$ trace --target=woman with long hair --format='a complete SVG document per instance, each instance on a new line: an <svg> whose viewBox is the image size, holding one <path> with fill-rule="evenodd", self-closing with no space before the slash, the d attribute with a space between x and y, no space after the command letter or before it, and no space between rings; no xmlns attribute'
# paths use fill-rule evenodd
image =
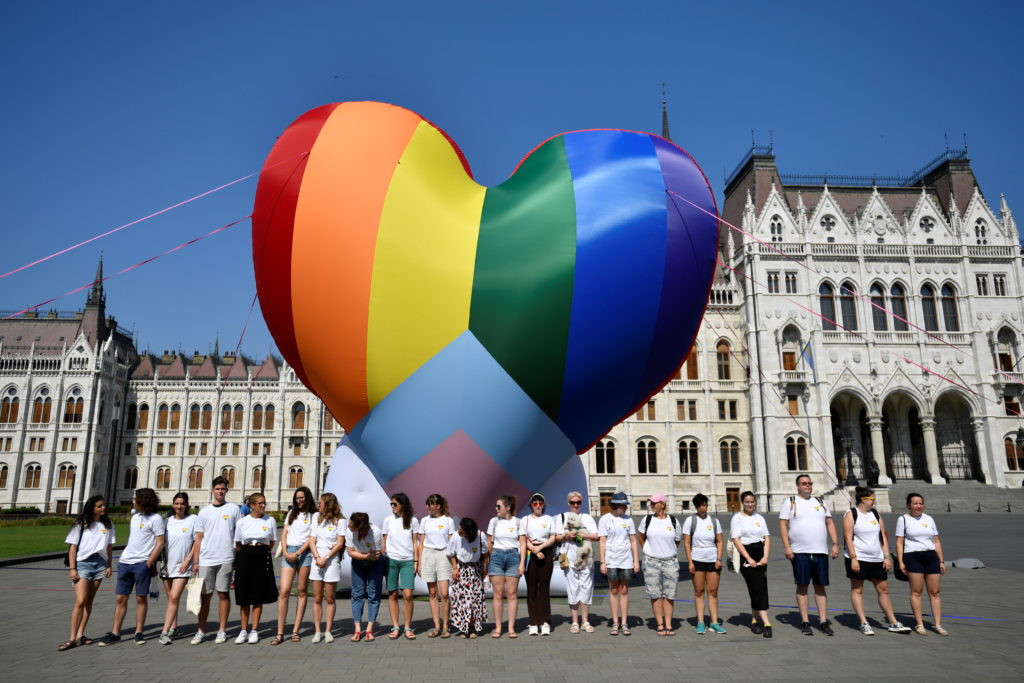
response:
<svg viewBox="0 0 1024 683"><path fill-rule="evenodd" d="M375 641L374 624L377 620L380 603L384 561L381 554L382 542L381 530L370 522L366 512L356 512L351 515L345 535L345 541L348 553L351 558L352 589L351 598L354 627L353 642L358 642L365 637L366 642ZM364 637L361 627L365 606L368 602L367 621Z"/></svg>
<svg viewBox="0 0 1024 683"><path fill-rule="evenodd" d="M489 556L486 540L473 519L467 517L460 520L458 534L451 538L447 551L452 571L452 624L460 633L462 638L477 638L483 627L483 623L486 618L486 608L484 596L484 584Z"/></svg>
<svg viewBox="0 0 1024 683"><path fill-rule="evenodd" d="M767 581L767 567L770 550L770 535L765 518L756 511L757 501L753 491L744 491L741 495L741 511L734 514L730 524L730 533L741 563L740 572L747 586L751 607L751 632L766 638L771 638L773 634L767 611L769 604Z"/></svg>
<svg viewBox="0 0 1024 683"><path fill-rule="evenodd" d="M300 642L301 623L306 609L308 584L312 563L312 553L309 547L313 516L317 512L312 493L308 487L303 486L294 490L291 508L287 516L280 541L284 548L280 569L277 633L270 644L276 646L284 642L284 631L292 586L297 576L298 588L294 627L291 637L292 642Z"/></svg>
<svg viewBox="0 0 1024 683"><path fill-rule="evenodd" d="M925 505L923 495L911 492L906 498L909 514L901 515L896 524L897 554L901 570L908 575L910 586L910 602L916 623L913 631L919 635L927 635L922 618L922 593L927 587L935 632L942 636L948 636L949 632L941 626L941 577L946 571L938 529L933 518L924 513Z"/></svg>
<svg viewBox="0 0 1024 683"><path fill-rule="evenodd" d="M503 600L508 599L508 630L509 638L518 638L515 627L519 578L524 572L523 558L526 554L526 540L518 519L515 517L516 497L508 495L498 497L495 505L496 515L489 522L487 531L488 546L491 551L487 571L493 586L493 605L495 628L491 635L494 639L502 636L503 617Z"/></svg>
<svg viewBox="0 0 1024 683"><path fill-rule="evenodd" d="M57 647L60 652L79 646L91 644L93 640L85 636L84 632L90 617L95 596L103 579L111 576L112 545L116 542L114 526L106 513L106 505L103 496L96 495L87 499L64 541L70 546L68 556L69 576L75 590L75 600L71 613L69 639Z"/></svg>
<svg viewBox="0 0 1024 683"><path fill-rule="evenodd" d="M252 511L237 522L234 536L236 551L234 583L236 602L240 607L241 617L241 630L235 642L239 644L245 643L256 644L259 639L259 626L263 605L277 602L278 592L275 580L272 553L276 538L276 520L265 514L266 500L264 494L254 493L248 498Z"/></svg>
<svg viewBox="0 0 1024 683"><path fill-rule="evenodd" d="M425 502L429 513L420 520L420 532L416 535L420 561L420 575L427 584L428 588L431 613L434 625L427 635L431 638L449 638L451 634L448 627L450 613L449 584L452 577L452 566L447 556L447 549L450 541L456 530L454 522L449 514L447 498L435 493L428 496Z"/></svg>
<svg viewBox="0 0 1024 683"><path fill-rule="evenodd" d="M706 495L699 493L691 500L697 513L686 520L683 527L683 540L688 562L688 569L692 577L697 620L696 632L700 635L708 631L719 634L725 634L726 630L719 620L718 605L718 595L724 546L722 529L719 521L708 514L709 499ZM712 623L707 624L704 619L705 605L705 595Z"/></svg>
<svg viewBox="0 0 1024 683"><path fill-rule="evenodd" d="M340 577L341 552L345 545L345 537L343 530L344 519L340 505L335 495L331 493L325 493L320 496L317 514L313 516L310 545L314 559L310 574L314 593L313 601L314 625L315 630L312 643L319 643L321 639L328 643L334 642L332 631L336 608L336 587ZM325 598L327 603L325 615L322 605ZM321 632L321 623L325 626Z"/></svg>
<svg viewBox="0 0 1024 683"><path fill-rule="evenodd" d="M415 518L412 506L407 495L403 493L396 493L391 499L392 514L384 520L382 527L383 552L387 559L387 584L389 609L392 625L389 638L393 640L398 638L403 631L399 626L399 591L403 599L404 629L405 638L413 640L417 637L411 625L413 611L413 591L415 584L415 575L419 573L419 557L414 538L420 531L419 523Z"/></svg>
<svg viewBox="0 0 1024 683"><path fill-rule="evenodd" d="M181 596L191 573L191 557L194 540L197 517L190 513L189 498L187 492L179 492L173 497L171 514L167 516L165 523L164 564L163 582L168 601L163 628L158 642L163 645L169 645L178 634L177 621Z"/></svg>

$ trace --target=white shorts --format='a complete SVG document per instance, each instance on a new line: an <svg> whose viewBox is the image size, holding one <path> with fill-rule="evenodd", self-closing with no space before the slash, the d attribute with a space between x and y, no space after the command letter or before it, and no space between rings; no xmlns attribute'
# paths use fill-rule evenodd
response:
<svg viewBox="0 0 1024 683"><path fill-rule="evenodd" d="M421 577L425 582L430 583L440 581L450 581L452 576L452 568L449 559L445 550L425 547L422 554L420 562L420 569Z"/></svg>
<svg viewBox="0 0 1024 683"><path fill-rule="evenodd" d="M314 559L310 572L309 580L316 581L323 581L331 583L337 583L340 579L340 567L341 563L339 555L334 555L328 562L326 566L321 568Z"/></svg>

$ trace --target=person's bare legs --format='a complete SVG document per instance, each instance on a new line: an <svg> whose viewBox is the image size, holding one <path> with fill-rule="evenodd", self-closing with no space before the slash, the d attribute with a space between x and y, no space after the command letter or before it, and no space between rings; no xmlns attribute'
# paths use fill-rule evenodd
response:
<svg viewBox="0 0 1024 683"><path fill-rule="evenodd" d="M826 587L814 584L814 589L816 606L819 614L819 621L823 622L828 620L827 609L827 600Z"/></svg>
<svg viewBox="0 0 1024 683"><path fill-rule="evenodd" d="M413 589L403 589L402 592L403 607L404 627L406 629L410 629L414 606L413 599Z"/></svg>
<svg viewBox="0 0 1024 683"><path fill-rule="evenodd" d="M283 634L290 600L291 587L297 571L284 562L280 570L280 577L278 607L277 634Z"/></svg>
<svg viewBox="0 0 1024 683"><path fill-rule="evenodd" d="M693 573L694 600L698 625L705 622L705 602L704 598L706 579L706 572L701 571L697 571Z"/></svg>
<svg viewBox="0 0 1024 683"><path fill-rule="evenodd" d="M165 616L165 621L162 630L165 633L173 628L177 628L177 621L181 597L188 580L179 580L173 579L165 582L168 604Z"/></svg>
<svg viewBox="0 0 1024 683"><path fill-rule="evenodd" d="M315 634L320 634L322 621L323 612L324 582L313 580L313 602L314 630Z"/></svg>
<svg viewBox="0 0 1024 683"><path fill-rule="evenodd" d="M863 590L864 580L856 579L851 579L851 603L858 620L858 624L862 624L866 623L866 618L863 603Z"/></svg>
<svg viewBox="0 0 1024 683"><path fill-rule="evenodd" d="M493 632L494 635L501 635L503 624L503 603L506 577L499 576L495 575L490 577L492 585L492 607L494 618L495 628Z"/></svg>
<svg viewBox="0 0 1024 683"><path fill-rule="evenodd" d="M929 596L934 627L938 628L941 627L941 599L940 595L941 575L937 574L930 574L925 577L925 581Z"/></svg>
<svg viewBox="0 0 1024 683"><path fill-rule="evenodd" d="M506 577L505 585L506 597L508 604L508 631L510 635L516 633L515 622L516 622L518 603L517 593L519 582L519 577Z"/></svg>
<svg viewBox="0 0 1024 683"><path fill-rule="evenodd" d="M336 582L322 582L324 594L327 603L325 613L325 625L324 632L331 633L336 612Z"/></svg>
<svg viewBox="0 0 1024 683"><path fill-rule="evenodd" d="M720 580L720 573L714 571L706 572L706 590L708 597L708 606L712 623L718 623L719 619L718 604L718 591Z"/></svg>
<svg viewBox="0 0 1024 683"><path fill-rule="evenodd" d="M878 603L886 618L888 624L896 623L896 619L892 604L887 580L871 580L876 590Z"/></svg>
<svg viewBox="0 0 1024 683"><path fill-rule="evenodd" d="M796 590L796 600L802 623L803 622L809 622L809 608L808 585L797 585Z"/></svg>

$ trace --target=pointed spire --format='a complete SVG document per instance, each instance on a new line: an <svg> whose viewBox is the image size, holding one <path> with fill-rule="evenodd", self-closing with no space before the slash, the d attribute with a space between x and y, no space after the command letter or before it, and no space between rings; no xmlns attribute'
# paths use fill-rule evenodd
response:
<svg viewBox="0 0 1024 683"><path fill-rule="evenodd" d="M95 278L88 295L86 305L96 307L103 305L105 302L105 294L103 286L103 261L101 256L98 264Z"/></svg>
<svg viewBox="0 0 1024 683"><path fill-rule="evenodd" d="M216 362L220 362L219 339L219 331L215 337L215 342L212 354Z"/></svg>
<svg viewBox="0 0 1024 683"><path fill-rule="evenodd" d="M667 140L671 140L669 129L667 110L666 85L663 81L662 86L662 106L663 110L662 115L662 131L661 136Z"/></svg>

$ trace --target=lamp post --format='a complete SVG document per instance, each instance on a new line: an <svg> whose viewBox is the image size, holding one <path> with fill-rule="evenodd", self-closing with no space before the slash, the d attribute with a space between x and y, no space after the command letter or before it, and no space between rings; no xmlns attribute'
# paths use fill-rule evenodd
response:
<svg viewBox="0 0 1024 683"><path fill-rule="evenodd" d="M844 451L846 475L844 485L848 487L854 487L858 485L858 481L855 475L854 471L852 447L853 443L853 439L845 436L841 441Z"/></svg>

